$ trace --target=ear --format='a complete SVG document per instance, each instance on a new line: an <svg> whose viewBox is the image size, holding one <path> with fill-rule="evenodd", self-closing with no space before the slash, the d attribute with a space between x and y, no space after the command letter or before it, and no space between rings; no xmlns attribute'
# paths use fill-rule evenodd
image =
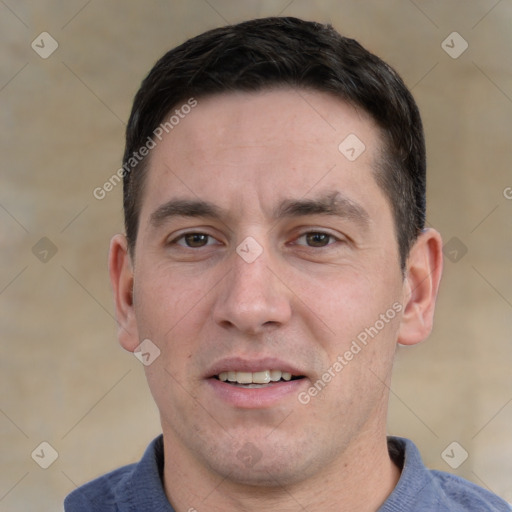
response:
<svg viewBox="0 0 512 512"><path fill-rule="evenodd" d="M419 236L410 251L407 261L404 283L404 309L398 335L398 343L405 345L412 345L420 342L427 338L432 329L435 304L442 272L443 263L442 250L442 240L440 234L435 229L425 229Z"/></svg>
<svg viewBox="0 0 512 512"><path fill-rule="evenodd" d="M128 250L127 240L125 236L118 234L113 237L110 244L109 259L109 273L114 296L117 324L118 322L118 338L122 347L132 353L139 344L138 332L133 303L133 289L134 277L132 260Z"/></svg>

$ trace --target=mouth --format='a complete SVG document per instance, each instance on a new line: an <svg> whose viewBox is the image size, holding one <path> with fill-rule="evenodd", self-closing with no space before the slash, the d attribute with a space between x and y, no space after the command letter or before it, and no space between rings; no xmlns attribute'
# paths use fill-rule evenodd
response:
<svg viewBox="0 0 512 512"><path fill-rule="evenodd" d="M273 386L286 382L303 379L304 375L293 375L291 372L279 370L264 370L255 372L243 371L224 371L212 377L213 378L230 385L250 389L255 389Z"/></svg>
<svg viewBox="0 0 512 512"><path fill-rule="evenodd" d="M296 365L283 359L274 357L256 357L250 358L233 356L218 361L210 367L205 374L205 378L210 399L215 401L217 400L238 410L245 409L261 409L281 406L286 401L293 400L295 396L307 387L310 378L305 372L305 365Z"/></svg>

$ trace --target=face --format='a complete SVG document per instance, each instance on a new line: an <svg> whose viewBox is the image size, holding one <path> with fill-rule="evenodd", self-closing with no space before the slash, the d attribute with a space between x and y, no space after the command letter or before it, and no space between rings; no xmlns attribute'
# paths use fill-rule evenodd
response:
<svg viewBox="0 0 512 512"><path fill-rule="evenodd" d="M408 291L401 272L391 207L373 174L381 143L377 127L365 113L325 93L285 90L218 95L204 99L152 151L142 202L133 268L128 256L121 256L122 280L133 290L133 302L127 301L123 346L132 351L145 338L159 348L161 355L145 368L149 385L160 412L165 440L182 459L235 481L254 484L298 482L332 466L373 432L384 432L388 382Z"/></svg>

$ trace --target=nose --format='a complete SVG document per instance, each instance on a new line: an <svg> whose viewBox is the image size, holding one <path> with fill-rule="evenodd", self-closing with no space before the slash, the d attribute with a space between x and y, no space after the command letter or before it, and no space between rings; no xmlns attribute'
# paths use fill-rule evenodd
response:
<svg viewBox="0 0 512 512"><path fill-rule="evenodd" d="M246 261L237 253L232 254L232 265L231 270L223 281L213 309L213 317L215 322L224 328L235 329L246 334L256 335L273 328L286 324L291 317L290 291L279 277L277 266L272 265L268 254L265 250L257 259L251 262Z"/></svg>

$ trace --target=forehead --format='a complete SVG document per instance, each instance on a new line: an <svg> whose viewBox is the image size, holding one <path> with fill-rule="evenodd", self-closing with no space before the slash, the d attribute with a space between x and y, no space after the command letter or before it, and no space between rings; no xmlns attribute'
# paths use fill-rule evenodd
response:
<svg viewBox="0 0 512 512"><path fill-rule="evenodd" d="M303 197L315 188L325 190L341 188L363 196L380 192L373 177L374 162L380 153L380 138L378 128L367 113L329 94L301 89L284 88L257 92L225 93L197 99L197 106L181 117L151 152L143 208L147 203L164 202L173 194L213 198L221 203L246 201L247 208L258 198L259 203L278 201L286 197Z"/></svg>
<svg viewBox="0 0 512 512"><path fill-rule="evenodd" d="M188 144L183 149L198 151L222 150L223 147L239 144L253 145L262 144L274 148L278 146L285 150L291 145L301 145L306 142L306 147L321 144L337 151L340 140L347 131L357 131L371 147L378 135L378 131L371 117L362 109L352 105L328 93L296 88L281 87L257 92L231 92L211 95L197 100L199 105L182 119L179 126L175 126L166 138L169 143L173 138L188 139Z"/></svg>

